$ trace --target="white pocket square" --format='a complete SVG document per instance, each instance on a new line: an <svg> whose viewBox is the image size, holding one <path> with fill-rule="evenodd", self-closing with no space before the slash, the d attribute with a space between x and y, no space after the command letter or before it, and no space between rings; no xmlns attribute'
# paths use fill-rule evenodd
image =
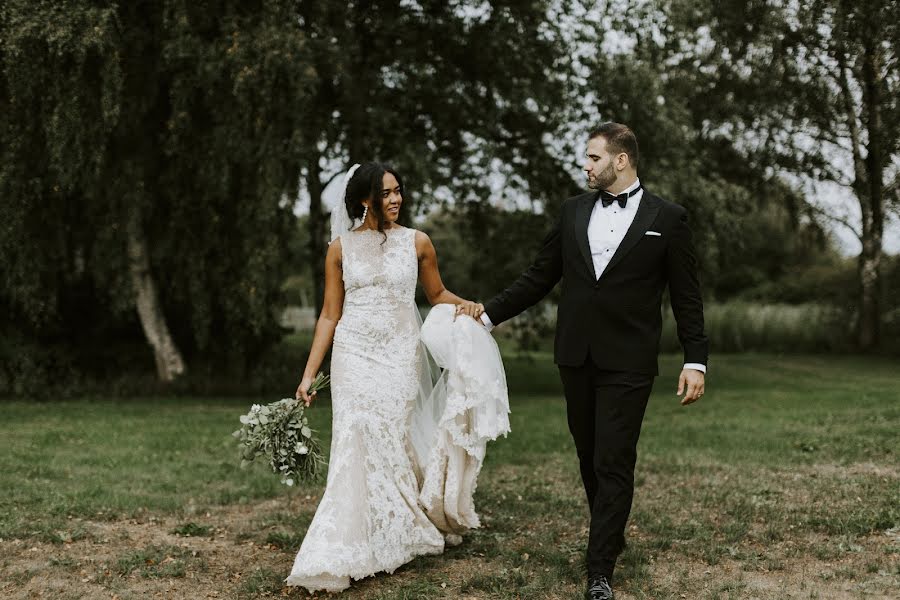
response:
<svg viewBox="0 0 900 600"><path fill-rule="evenodd" d="M661 233L654 231L648 231L650 230L646 231L645 235L654 236L661 236Z"/></svg>

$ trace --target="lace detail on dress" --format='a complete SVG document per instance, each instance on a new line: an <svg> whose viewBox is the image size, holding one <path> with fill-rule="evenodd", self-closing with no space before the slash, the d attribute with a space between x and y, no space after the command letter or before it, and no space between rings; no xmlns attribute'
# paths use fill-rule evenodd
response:
<svg viewBox="0 0 900 600"><path fill-rule="evenodd" d="M510 432L508 394L504 369L497 345L486 329L468 317L454 319L455 309L449 305L438 305L433 308L422 328L421 336L437 364L445 370L432 393L433 403L443 408L433 427L421 426L423 430L434 430L432 445L425 466L420 499L429 517L442 531L457 533L480 525L473 498L488 442ZM426 413L425 419L435 417Z"/></svg>
<svg viewBox="0 0 900 600"><path fill-rule="evenodd" d="M339 591L349 586L351 578L358 579L383 571L391 572L417 555L441 553L445 539L420 506L418 472L410 443L408 421L418 388L419 328L414 301L418 270L414 229L399 228L386 231L387 240L377 231L350 232L341 236L342 264L345 293L342 316L335 331L331 367L333 414L333 433L326 490L285 583L314 590Z"/></svg>

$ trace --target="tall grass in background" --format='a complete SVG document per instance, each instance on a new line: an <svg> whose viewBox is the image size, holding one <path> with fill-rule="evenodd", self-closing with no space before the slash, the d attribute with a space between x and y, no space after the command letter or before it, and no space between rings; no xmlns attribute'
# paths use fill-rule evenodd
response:
<svg viewBox="0 0 900 600"><path fill-rule="evenodd" d="M246 373L237 374L215 365L195 366L175 383L162 385L156 378L152 356L143 344L128 351L118 348L115 357L108 352L109 374L106 378L87 378L57 360L52 378L48 376L46 365L24 368L14 373L8 360L0 361L0 397L63 398L94 394L119 397L158 395L204 396L267 396L276 399L294 394L314 333L307 327L285 336L282 342L267 350ZM852 311L824 304L762 304L757 302L735 301L705 304L706 331L710 338L712 354L752 352L798 354L853 353L854 316ZM494 333L505 358L513 357L526 359L509 374L512 380L534 381L530 370L547 365L554 370L552 362L545 355L552 352L555 329L556 306L546 304L532 309L497 328ZM883 316L882 345L884 354L900 355L900 309L892 309ZM660 351L680 353L674 318L666 301ZM0 339L0 359L15 351L15 341ZM541 389L542 393L555 393L555 389Z"/></svg>
<svg viewBox="0 0 900 600"><path fill-rule="evenodd" d="M795 353L816 353L849 351L852 347L853 333L855 324L845 311L831 306L818 304L767 304L736 301L717 304L709 304L704 307L706 330L710 340L711 351L715 353L753 351ZM676 323L668 305L662 314L664 319L661 343L661 350L665 352L676 352L681 349L676 332Z"/></svg>

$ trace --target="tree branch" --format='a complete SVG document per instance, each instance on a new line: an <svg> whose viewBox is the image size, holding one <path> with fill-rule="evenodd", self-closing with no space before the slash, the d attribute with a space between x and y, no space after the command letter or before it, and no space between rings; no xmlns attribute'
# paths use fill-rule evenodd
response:
<svg viewBox="0 0 900 600"><path fill-rule="evenodd" d="M823 168L824 177L822 177L822 180L829 181L838 185L839 186L853 189L853 181L848 180L840 176L839 172L834 171L829 168Z"/></svg>
<svg viewBox="0 0 900 600"><path fill-rule="evenodd" d="M842 151L850 153L852 149L844 144L845 136L834 135L830 135L826 132L820 130L815 133L808 133L813 140L823 144L829 144Z"/></svg>
<svg viewBox="0 0 900 600"><path fill-rule="evenodd" d="M900 172L898 172L890 183L885 186L884 190L885 196L891 196L900 197L900 177Z"/></svg>
<svg viewBox="0 0 900 600"><path fill-rule="evenodd" d="M843 100L850 136L856 182L860 186L866 178L865 164L862 156L859 127L857 120L857 112L854 105L849 83L847 60L843 40L837 41L836 57L839 65L841 94Z"/></svg>
<svg viewBox="0 0 900 600"><path fill-rule="evenodd" d="M837 72L830 66L825 64L821 56L816 51L817 49L807 47L813 60L827 75L830 78L840 87L842 83L840 65Z"/></svg>
<svg viewBox="0 0 900 600"><path fill-rule="evenodd" d="M833 222L837 223L846 227L862 242L862 233L846 218L830 214L822 208L809 202L805 202L812 212Z"/></svg>
<svg viewBox="0 0 900 600"><path fill-rule="evenodd" d="M327 177L325 181L323 182L322 187L323 189L329 186L336 178L345 173L342 171L338 171L333 174Z"/></svg>

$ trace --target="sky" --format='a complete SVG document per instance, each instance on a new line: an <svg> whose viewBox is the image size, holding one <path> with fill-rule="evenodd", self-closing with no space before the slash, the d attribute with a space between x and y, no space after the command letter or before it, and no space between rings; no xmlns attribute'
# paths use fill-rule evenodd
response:
<svg viewBox="0 0 900 600"><path fill-rule="evenodd" d="M844 189L836 185L813 184L800 182L801 189L805 189L810 202L820 207L830 214L835 215L847 221L859 230L861 221L859 204L856 198ZM844 225L821 217L820 222L832 235L838 250L845 256L857 256L861 250L861 244L856 234ZM883 239L883 247L886 254L896 255L900 254L900 215L888 215L885 221L885 227Z"/></svg>
<svg viewBox="0 0 900 600"><path fill-rule="evenodd" d="M832 224L829 228L835 239L838 248L843 256L856 256L860 253L861 245L856 235L843 226L838 224ZM900 220L895 215L886 222L883 240L883 246L885 253L892 255L900 255ZM836 204L843 201L839 198L830 200ZM858 215L856 221L858 223Z"/></svg>

